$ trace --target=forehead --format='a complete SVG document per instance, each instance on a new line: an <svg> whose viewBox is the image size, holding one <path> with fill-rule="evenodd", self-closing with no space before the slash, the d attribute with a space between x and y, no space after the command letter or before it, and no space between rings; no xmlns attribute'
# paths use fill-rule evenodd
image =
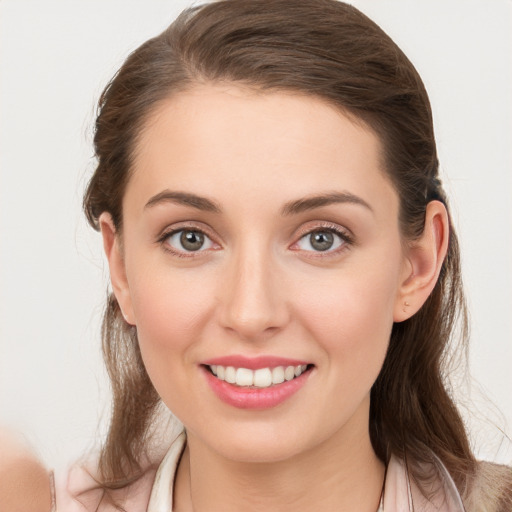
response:
<svg viewBox="0 0 512 512"><path fill-rule="evenodd" d="M342 189L378 201L379 197L396 200L394 190L382 168L380 142L376 135L361 122L349 117L320 98L288 92L262 92L228 85L202 85L174 95L159 104L148 118L137 142L133 169L126 196L141 202L164 189L179 190L192 188L195 194L231 199L230 191L244 195L246 202L253 197L256 202L264 193L265 203L280 202L331 189Z"/></svg>

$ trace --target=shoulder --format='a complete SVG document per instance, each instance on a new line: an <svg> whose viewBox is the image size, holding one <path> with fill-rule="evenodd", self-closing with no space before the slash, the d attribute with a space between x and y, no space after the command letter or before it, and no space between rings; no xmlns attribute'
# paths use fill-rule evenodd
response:
<svg viewBox="0 0 512 512"><path fill-rule="evenodd" d="M468 512L508 512L512 511L512 467L483 461L479 462L474 476L464 498L465 505Z"/></svg>
<svg viewBox="0 0 512 512"><path fill-rule="evenodd" d="M89 454L87 458L75 463L65 472L56 475L55 482L55 493L56 509L60 512L116 512L120 510L137 511L146 510L157 469L155 465L148 463L143 466L141 475L125 483L116 482L111 485L103 484L99 473L98 466L97 454Z"/></svg>
<svg viewBox="0 0 512 512"><path fill-rule="evenodd" d="M111 485L103 485L98 466L98 453L90 453L83 459L74 464L65 472L57 475L55 489L56 508L60 512L117 512L121 510L135 511L150 510L157 510L151 503L158 502L157 489L164 483L162 492L167 497L172 495L173 469L178 459L177 451L184 443L184 433L171 443L166 455L161 448L150 455L146 454L139 462L141 466L141 472L138 476L123 483L117 481ZM175 464L170 467L169 480L165 483L167 475L164 471L174 460ZM172 506L165 508L158 508L158 510L170 510Z"/></svg>
<svg viewBox="0 0 512 512"><path fill-rule="evenodd" d="M42 512L51 510L51 486L50 475L44 467L26 445L20 436L12 432L0 429L0 512Z"/></svg>

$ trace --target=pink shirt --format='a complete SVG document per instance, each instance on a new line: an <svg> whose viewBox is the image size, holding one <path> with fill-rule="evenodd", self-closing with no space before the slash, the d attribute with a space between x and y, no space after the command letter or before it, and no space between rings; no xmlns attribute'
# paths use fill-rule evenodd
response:
<svg viewBox="0 0 512 512"><path fill-rule="evenodd" d="M387 468L383 500L379 512L465 512L460 496L452 479L440 460L435 463L435 473L437 477L431 481L431 494L429 502L410 478L404 462L393 456ZM123 489L112 491L112 497L118 505L128 512L172 512L173 490L174 478L178 464L186 442L186 435L182 432L172 444L158 468L150 469L135 483ZM56 481L55 490L55 503L51 512L120 512L117 508L104 499L104 492L98 485L94 477L94 468L85 466L75 466L61 479Z"/></svg>

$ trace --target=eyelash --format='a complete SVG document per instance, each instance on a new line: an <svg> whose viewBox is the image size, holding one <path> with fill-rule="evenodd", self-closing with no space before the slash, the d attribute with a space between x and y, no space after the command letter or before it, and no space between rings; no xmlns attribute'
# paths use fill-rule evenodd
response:
<svg viewBox="0 0 512 512"><path fill-rule="evenodd" d="M322 223L310 228L304 228L300 233L297 241L293 243L291 247L297 244L306 237L312 235L313 233L326 232L332 233L341 239L341 245L334 250L318 251L303 251L310 253L309 257L318 258L325 258L340 254L354 245L354 239L347 231L334 224L328 223ZM195 232L200 233L210 240L211 243L218 245L208 233L205 229L192 225L184 225L164 232L157 240L164 250L175 256L182 258L188 258L195 257L199 254L208 251L200 248L198 251L184 251L176 250L166 242L170 237L184 231ZM301 249L291 249L297 251Z"/></svg>
<svg viewBox="0 0 512 512"><path fill-rule="evenodd" d="M213 237L204 228L193 225L183 225L164 232L162 234L157 240L164 250L180 258L192 258L201 253L205 252L205 250L191 251L182 251L175 249L165 242L171 237L181 232L193 232L200 233L210 240L214 245L220 245L213 241Z"/></svg>
<svg viewBox="0 0 512 512"><path fill-rule="evenodd" d="M314 233L330 232L341 239L341 245L333 250L319 251L304 251L308 253L308 257L313 258L327 258L337 256L341 253L347 250L354 245L355 241L352 235L345 229L340 228L338 225L327 222L323 222L312 227L306 227L301 230L298 240L291 245L293 246L297 245L300 241ZM293 249L298 251L301 249Z"/></svg>

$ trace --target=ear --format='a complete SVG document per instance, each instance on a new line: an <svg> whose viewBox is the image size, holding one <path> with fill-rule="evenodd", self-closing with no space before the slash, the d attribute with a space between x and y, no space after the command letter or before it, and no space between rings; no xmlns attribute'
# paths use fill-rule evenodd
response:
<svg viewBox="0 0 512 512"><path fill-rule="evenodd" d="M129 287L126 275L125 266L120 236L116 231L111 215L105 211L99 218L99 223L102 236L104 249L109 265L112 287L124 318L127 323L131 325L135 325L135 320Z"/></svg>
<svg viewBox="0 0 512 512"><path fill-rule="evenodd" d="M446 207L439 201L431 201L427 206L425 218L424 230L419 239L412 241L406 250L405 263L394 311L394 322L400 322L406 320L415 314L423 305L436 285L448 248L449 232L449 222Z"/></svg>

